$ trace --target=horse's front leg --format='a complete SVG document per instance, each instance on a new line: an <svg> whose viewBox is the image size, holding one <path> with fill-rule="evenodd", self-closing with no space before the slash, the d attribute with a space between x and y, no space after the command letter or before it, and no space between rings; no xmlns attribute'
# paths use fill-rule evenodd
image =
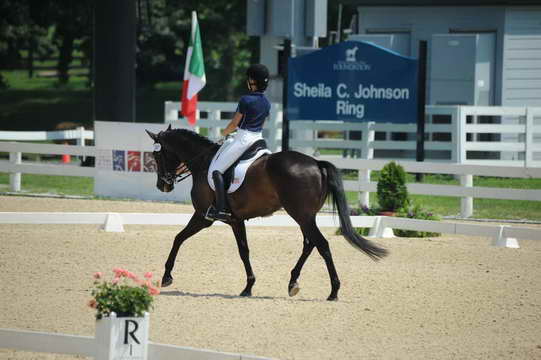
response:
<svg viewBox="0 0 541 360"><path fill-rule="evenodd" d="M166 287L172 284L173 278L171 275L179 249L183 242L187 239L201 230L212 225L212 221L205 219L204 216L196 212L192 217L186 226L181 232L176 235L173 245L165 265L165 270L164 274L162 278L161 286Z"/></svg>
<svg viewBox="0 0 541 360"><path fill-rule="evenodd" d="M246 233L245 225L244 221L240 220L230 224L233 230L236 240L240 256L245 268L246 273L247 277L247 284L245 288L241 293L240 296L251 296L252 292L252 288L256 280L252 270L249 258L249 250Z"/></svg>

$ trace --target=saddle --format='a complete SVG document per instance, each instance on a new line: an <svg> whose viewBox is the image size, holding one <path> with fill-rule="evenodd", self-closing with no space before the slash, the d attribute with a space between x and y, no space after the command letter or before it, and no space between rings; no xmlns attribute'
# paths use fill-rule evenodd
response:
<svg viewBox="0 0 541 360"><path fill-rule="evenodd" d="M224 187L228 193L234 192L243 182L246 171L253 161L265 154L270 153L270 150L268 150L266 142L264 139L260 139L253 144L227 169L223 175ZM236 172L235 170L242 161L243 167ZM230 187L235 179L235 183L233 187Z"/></svg>

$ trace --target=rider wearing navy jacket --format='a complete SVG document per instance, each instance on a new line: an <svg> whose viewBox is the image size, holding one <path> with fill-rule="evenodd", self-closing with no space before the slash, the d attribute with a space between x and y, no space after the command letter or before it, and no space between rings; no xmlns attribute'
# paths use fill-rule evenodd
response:
<svg viewBox="0 0 541 360"><path fill-rule="evenodd" d="M224 142L215 155L210 165L208 174L209 178L209 182L213 181L215 188L216 206L211 205L207 211L206 218L210 220L217 220L226 221L230 219L231 214L224 211L225 203L225 192L222 175L253 143L262 138L262 133L264 122L268 116L270 111L270 103L264 94L269 82L269 73L267 68L261 64L250 65L247 71L247 85L250 93L241 97L235 115L223 132L222 135L226 136L237 130L233 140Z"/></svg>

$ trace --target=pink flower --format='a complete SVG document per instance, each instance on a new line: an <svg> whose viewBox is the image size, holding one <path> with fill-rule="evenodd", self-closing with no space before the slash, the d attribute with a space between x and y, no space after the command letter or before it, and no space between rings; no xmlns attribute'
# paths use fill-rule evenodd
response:
<svg viewBox="0 0 541 360"><path fill-rule="evenodd" d="M93 275L94 279L101 279L103 275L101 272L97 272Z"/></svg>
<svg viewBox="0 0 541 360"><path fill-rule="evenodd" d="M113 284L117 284L120 280L120 278L118 277L114 277L116 278L112 280L111 283Z"/></svg>
<svg viewBox="0 0 541 360"><path fill-rule="evenodd" d="M91 299L88 303L88 306L91 308L95 308L93 309L97 308L97 301L95 299Z"/></svg>
<svg viewBox="0 0 541 360"><path fill-rule="evenodd" d="M151 279L153 277L153 273L151 272L146 272L144 275L145 278L147 279Z"/></svg>
<svg viewBox="0 0 541 360"><path fill-rule="evenodd" d="M115 277L118 277L116 278L123 276L123 275L125 271L126 270L124 270L120 268L113 268L113 272L115 273Z"/></svg>
<svg viewBox="0 0 541 360"><path fill-rule="evenodd" d="M160 294L160 290L158 288L150 287L148 289L150 295L156 295Z"/></svg>
<svg viewBox="0 0 541 360"><path fill-rule="evenodd" d="M140 284L141 282L138 277L134 274L130 272L127 272L126 276L134 281L135 283Z"/></svg>

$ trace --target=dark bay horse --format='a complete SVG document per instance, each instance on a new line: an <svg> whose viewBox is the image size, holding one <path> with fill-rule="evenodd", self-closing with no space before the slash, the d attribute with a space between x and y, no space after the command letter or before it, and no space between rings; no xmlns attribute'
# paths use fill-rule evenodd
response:
<svg viewBox="0 0 541 360"><path fill-rule="evenodd" d="M285 151L262 156L254 162L248 170L243 184L236 192L227 195L233 218L229 223L234 233L241 259L244 265L247 277L247 284L239 296L250 296L255 280L249 258L249 252L244 221L251 218L267 216L282 208L300 225L304 239L302 254L292 270L288 288L289 295L294 296L300 290L297 282L303 265L315 246L326 263L331 283L331 292L327 300L336 300L340 286L340 282L334 264L328 242L316 226L316 215L323 205L328 195L332 196L334 206L338 211L342 234L351 245L375 260L384 257L387 252L359 235L352 226L340 174L334 165L326 161L318 161L304 154L293 151ZM191 197L195 212L186 227L176 236L165 266L165 272L162 279L162 286L169 286L173 280L171 273L180 247L184 241L213 223L205 218L206 210L214 200L214 193L207 183L207 173L211 160L219 145L189 130L183 129L171 129L170 125L167 130L155 134L147 130L148 135L155 141L153 154L157 164L157 188L164 193L172 191L177 177L184 173L191 173L193 180Z"/></svg>

